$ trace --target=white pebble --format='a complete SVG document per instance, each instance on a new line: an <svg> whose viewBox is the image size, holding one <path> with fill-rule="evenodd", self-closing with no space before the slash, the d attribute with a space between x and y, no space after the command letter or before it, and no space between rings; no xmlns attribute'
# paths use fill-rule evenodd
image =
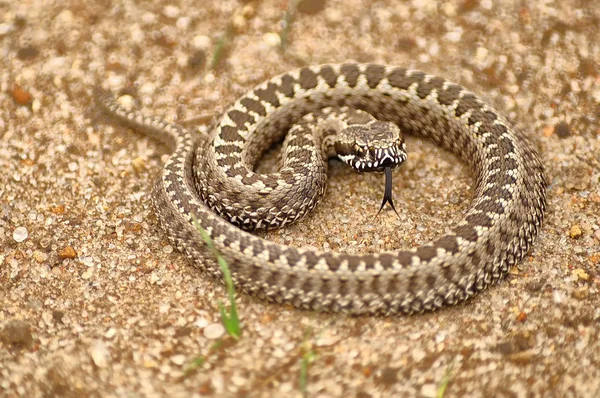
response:
<svg viewBox="0 0 600 398"><path fill-rule="evenodd" d="M593 92L592 96L595 101L595 102L600 103L600 89L598 89Z"/></svg>
<svg viewBox="0 0 600 398"><path fill-rule="evenodd" d="M86 270L81 276L82 279L86 280L90 279L93 275L94 273L92 268L90 268Z"/></svg>
<svg viewBox="0 0 600 398"><path fill-rule="evenodd" d="M150 12L146 12L142 15L141 19L144 24L151 24L157 21L157 16L154 14Z"/></svg>
<svg viewBox="0 0 600 398"><path fill-rule="evenodd" d="M554 303L559 304L563 303L564 302L566 297L565 292L559 290L555 290L554 292L553 290L553 299Z"/></svg>
<svg viewBox="0 0 600 398"><path fill-rule="evenodd" d="M73 14L71 10L66 9L62 11L56 16L55 20L59 25L63 26L67 26L73 23Z"/></svg>
<svg viewBox="0 0 600 398"><path fill-rule="evenodd" d="M416 347L418 348L413 349L411 353L411 355L412 357L415 362L419 362L423 360L426 356L426 352L420 348Z"/></svg>
<svg viewBox="0 0 600 398"><path fill-rule="evenodd" d="M169 18L176 18L178 17L180 13L180 9L177 7L172 5L168 5L164 7L163 12L164 15Z"/></svg>
<svg viewBox="0 0 600 398"><path fill-rule="evenodd" d="M220 323L215 323L208 325L204 330L204 336L209 339L217 339L223 336L225 332L225 330L222 324Z"/></svg>
<svg viewBox="0 0 600 398"><path fill-rule="evenodd" d="M427 383L429 384L424 384L421 389L421 396L429 398L429 397L434 398L439 395L437 393L437 388L435 384L431 383Z"/></svg>
<svg viewBox="0 0 600 398"><path fill-rule="evenodd" d="M135 23L137 24L133 24L130 28L130 34L132 41L138 44L141 43L144 39L145 35L139 24Z"/></svg>
<svg viewBox="0 0 600 398"><path fill-rule="evenodd" d="M67 65L67 61L66 57L54 57L45 62L42 68L42 72L45 74L57 74L61 75L66 73Z"/></svg>
<svg viewBox="0 0 600 398"><path fill-rule="evenodd" d="M21 243L22 242L28 238L28 232L26 228L24 227L17 227L13 232L13 238L17 243Z"/></svg>
<svg viewBox="0 0 600 398"><path fill-rule="evenodd" d="M134 107L134 98L131 96L126 94L119 97L117 100L120 105L126 109L130 109Z"/></svg>
<svg viewBox="0 0 600 398"><path fill-rule="evenodd" d="M478 47L476 51L476 57L479 62L484 62L488 55L489 51L484 47Z"/></svg>
<svg viewBox="0 0 600 398"><path fill-rule="evenodd" d="M197 319L194 323L195 326L199 328L205 328L209 323L207 322L209 321L204 318L200 318L202 317L198 318Z"/></svg>
<svg viewBox="0 0 600 398"><path fill-rule="evenodd" d="M281 44L281 38L277 33L271 32L269 32L263 35L263 41L272 47L279 47Z"/></svg>
<svg viewBox="0 0 600 398"><path fill-rule="evenodd" d="M493 1L491 0L482 0L480 3L481 7L487 10L491 10L493 7Z"/></svg>
<svg viewBox="0 0 600 398"><path fill-rule="evenodd" d="M124 76L120 75L110 75L107 80L108 85L112 88L117 88L122 87L125 83L126 80Z"/></svg>
<svg viewBox="0 0 600 398"><path fill-rule="evenodd" d="M107 332L105 333L105 337L109 339L111 339L115 336L117 332L115 328L109 328Z"/></svg>
<svg viewBox="0 0 600 398"><path fill-rule="evenodd" d="M192 40L192 46L197 49L202 50L206 50L210 48L211 46L211 38L205 35L196 35Z"/></svg>
<svg viewBox="0 0 600 398"><path fill-rule="evenodd" d="M142 84L139 89L139 93L145 95L149 95L155 92L155 84L151 82L147 82L147 83Z"/></svg>
<svg viewBox="0 0 600 398"><path fill-rule="evenodd" d="M461 40L462 34L463 33L462 30L459 30L455 31L446 33L445 37L448 41L453 42L458 42Z"/></svg>
<svg viewBox="0 0 600 398"><path fill-rule="evenodd" d="M100 368L106 368L108 365L109 353L105 345L102 341L96 340L90 348L90 353L93 361L96 366Z"/></svg>
<svg viewBox="0 0 600 398"><path fill-rule="evenodd" d="M336 24L342 22L343 20L344 15L343 15L342 11L339 10L335 8L328 8L325 13L325 18L328 22L332 24Z"/></svg>
<svg viewBox="0 0 600 398"><path fill-rule="evenodd" d="M185 355L179 354L180 355L175 355L170 358L171 362L179 366L183 365L185 363L186 357Z"/></svg>
<svg viewBox="0 0 600 398"><path fill-rule="evenodd" d="M183 30L187 30L189 27L191 23L191 18L186 16L185 17L181 17L177 19L176 25L179 29Z"/></svg>
<svg viewBox="0 0 600 398"><path fill-rule="evenodd" d="M4 23L0 23L0 36L3 36L7 34L12 30L12 26L10 24Z"/></svg>

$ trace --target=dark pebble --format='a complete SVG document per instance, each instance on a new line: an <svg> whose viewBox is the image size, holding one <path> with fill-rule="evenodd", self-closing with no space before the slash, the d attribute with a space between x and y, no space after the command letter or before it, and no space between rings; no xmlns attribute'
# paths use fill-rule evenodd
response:
<svg viewBox="0 0 600 398"><path fill-rule="evenodd" d="M63 311L57 310L53 310L52 315L53 319L57 322L62 322L62 320L65 314Z"/></svg>
<svg viewBox="0 0 600 398"><path fill-rule="evenodd" d="M202 50L198 50L193 54L192 54L188 60L188 65L191 69L196 70L202 69L205 65L206 61L206 53Z"/></svg>
<svg viewBox="0 0 600 398"><path fill-rule="evenodd" d="M380 380L382 384L386 386L390 386L396 384L398 380L398 370L393 368L385 368L382 372Z"/></svg>
<svg viewBox="0 0 600 398"><path fill-rule="evenodd" d="M182 337L187 336L191 334L192 330L190 327L185 326L180 328L175 332L175 337Z"/></svg>
<svg viewBox="0 0 600 398"><path fill-rule="evenodd" d="M10 320L4 327L0 334L0 338L9 344L14 345L19 345L26 346L32 343L33 339L30 328L29 324L23 321L19 320Z"/></svg>
<svg viewBox="0 0 600 398"><path fill-rule="evenodd" d="M545 285L545 280L541 280L543 281L533 281L527 284L526 286L529 291L534 292L541 290Z"/></svg>
<svg viewBox="0 0 600 398"><path fill-rule="evenodd" d="M412 38L406 37L402 37L404 38L399 38L396 43L396 48L401 51L409 51L416 47L416 40Z"/></svg>
<svg viewBox="0 0 600 398"><path fill-rule="evenodd" d="M565 138L569 137L571 133L569 125L565 122L561 122L555 126L555 132L557 136L561 138Z"/></svg>
<svg viewBox="0 0 600 398"><path fill-rule="evenodd" d="M302 13L313 15L318 13L322 11L325 7L325 0L301 0L297 6L297 10Z"/></svg>
<svg viewBox="0 0 600 398"><path fill-rule="evenodd" d="M27 46L29 47L25 47L18 50L16 55L18 59L23 60L27 60L35 58L39 53L39 52L36 48L32 46Z"/></svg>
<svg viewBox="0 0 600 398"><path fill-rule="evenodd" d="M514 353L518 351L518 350L512 342L500 342L496 347L499 352L504 355L509 355Z"/></svg>
<svg viewBox="0 0 600 398"><path fill-rule="evenodd" d="M594 60L590 59L581 59L580 61L579 70L582 75L582 76L586 77L590 76L594 77L598 76L598 65Z"/></svg>

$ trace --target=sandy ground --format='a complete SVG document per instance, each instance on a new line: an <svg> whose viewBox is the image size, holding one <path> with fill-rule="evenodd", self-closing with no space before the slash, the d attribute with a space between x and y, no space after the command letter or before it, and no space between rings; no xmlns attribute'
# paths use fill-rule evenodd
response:
<svg viewBox="0 0 600 398"><path fill-rule="evenodd" d="M434 397L445 388L444 396L553 397L594 397L600 395L599 289L600 277L600 69L600 8L591 1L412 1L330 0L319 10L319 0L305 1L290 30L286 54L279 52L279 35L287 1L62 1L0 1L0 396L73 396L108 397L199 396L300 396L303 357L309 362L305 394L312 397ZM465 304L434 313L400 318L353 317L311 313L264 303L241 293L237 296L244 334L235 344L223 337L217 302L226 296L223 286L203 276L168 244L151 210L149 195L152 182L167 154L164 148L122 127L105 124L91 105L91 89L98 84L114 91L132 93L145 111L181 122L221 112L234 99L268 77L302 65L348 60L397 64L436 73L467 86L520 125L540 149L550 180L547 221L530 255L503 281ZM459 160L429 143L409 137L410 163L395 173L395 199L401 218L388 211L374 219L383 191L383 176L355 174L335 161L331 162L329 191L318 209L298 225L268 234L269 239L288 244L351 252L370 252L420 244L434 238L460 218L473 192L471 175ZM207 71L217 40L231 22L237 31L216 72ZM184 372L194 360L207 358L195 372ZM219 348L211 348L220 338L226 342Z"/></svg>

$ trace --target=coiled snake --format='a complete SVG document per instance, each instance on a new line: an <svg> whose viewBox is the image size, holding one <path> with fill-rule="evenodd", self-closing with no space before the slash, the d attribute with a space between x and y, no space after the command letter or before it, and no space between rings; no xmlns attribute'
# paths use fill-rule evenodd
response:
<svg viewBox="0 0 600 398"><path fill-rule="evenodd" d="M192 263L214 277L221 278L221 270L193 223L195 218L228 262L235 284L247 292L270 301L290 303L300 308L354 313L389 314L423 312L465 300L499 279L527 253L540 228L546 204L546 178L537 154L526 138L493 109L460 86L424 72L389 66L347 63L306 67L274 77L255 88L225 111L220 121L207 137L200 137L190 129L123 108L106 93L97 93L98 102L105 113L124 124L170 144L173 151L153 189L153 203L157 218L173 244L190 258ZM342 147L340 143L326 145L337 123L346 129L359 119L373 125L371 117L353 109L363 110L379 120L399 126L402 132L426 137L454 153L469 165L476 178L475 195L465 217L445 235L418 248L374 254L354 255L283 246L267 241L241 229L281 226L298 219L315 206L325 189L326 158L332 147ZM258 175L252 169L260 154L290 131L296 135L284 143L283 167L275 174ZM374 155L375 149L358 146L357 140L338 157L350 164L360 156ZM394 134L396 161L401 163L405 157L402 139ZM394 167L388 160L376 166L370 157L372 168ZM353 145L355 153L347 151Z"/></svg>

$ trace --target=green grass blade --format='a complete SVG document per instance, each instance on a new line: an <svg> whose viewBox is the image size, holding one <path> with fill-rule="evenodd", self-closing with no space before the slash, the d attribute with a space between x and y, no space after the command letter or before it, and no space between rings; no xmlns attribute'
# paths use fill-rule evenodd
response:
<svg viewBox="0 0 600 398"><path fill-rule="evenodd" d="M194 218L194 225L209 248L215 256L218 264L222 272L224 281L227 289L230 309L229 314L221 300L218 301L218 306L221 316L222 322L228 334L237 341L241 336L241 328L235 298L235 288L229 267L226 261L216 249L208 233L200 226L195 217Z"/></svg>

